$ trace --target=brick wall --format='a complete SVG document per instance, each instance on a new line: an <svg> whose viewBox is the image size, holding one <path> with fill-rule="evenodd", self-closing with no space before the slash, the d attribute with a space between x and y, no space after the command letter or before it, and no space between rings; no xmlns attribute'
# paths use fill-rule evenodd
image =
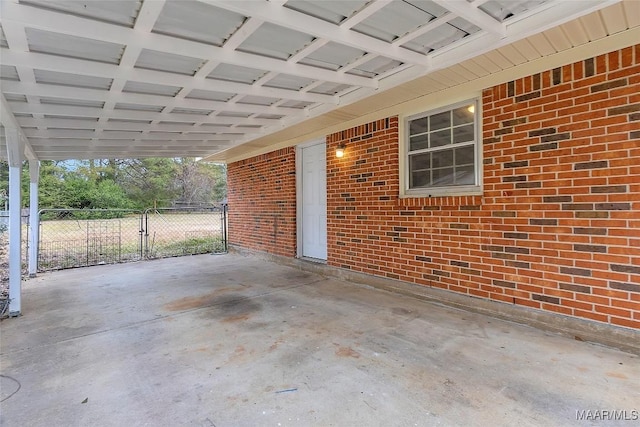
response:
<svg viewBox="0 0 640 427"><path fill-rule="evenodd" d="M330 135L327 140L328 261L330 265L510 303L640 329L640 45L503 84L483 91L484 195L472 197L399 198L398 159L398 118L381 120ZM339 160L332 153L341 141L347 144L347 155Z"/></svg>
<svg viewBox="0 0 640 427"><path fill-rule="evenodd" d="M229 164L228 169L229 238L230 244L246 248L289 257L296 257L296 189L295 166L295 148L291 147Z"/></svg>

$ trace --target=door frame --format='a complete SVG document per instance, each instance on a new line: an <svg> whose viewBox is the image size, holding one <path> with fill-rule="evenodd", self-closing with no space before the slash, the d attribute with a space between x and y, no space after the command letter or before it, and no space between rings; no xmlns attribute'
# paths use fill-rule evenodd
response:
<svg viewBox="0 0 640 427"><path fill-rule="evenodd" d="M321 137L296 145L296 227L296 235L297 239L296 256L298 258L303 258L310 261L321 263L326 263L326 260L304 257L303 252L303 215L302 211L303 197L302 190L303 192L303 170L302 153L303 149L317 145L323 144L326 152L326 137ZM325 188L326 186L326 175L325 177Z"/></svg>

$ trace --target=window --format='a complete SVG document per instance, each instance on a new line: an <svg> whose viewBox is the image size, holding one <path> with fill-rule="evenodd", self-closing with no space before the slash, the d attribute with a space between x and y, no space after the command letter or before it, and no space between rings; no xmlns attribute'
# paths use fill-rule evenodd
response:
<svg viewBox="0 0 640 427"><path fill-rule="evenodd" d="M478 129L478 109L476 101L468 101L446 109L417 115L408 118L405 123L406 146L405 189L405 195L437 195L478 193L480 189L479 179L480 173L480 160Z"/></svg>

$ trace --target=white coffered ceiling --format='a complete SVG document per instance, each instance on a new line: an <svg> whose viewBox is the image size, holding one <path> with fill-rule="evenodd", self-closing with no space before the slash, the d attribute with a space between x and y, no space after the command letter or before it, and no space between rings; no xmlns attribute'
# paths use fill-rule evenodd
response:
<svg viewBox="0 0 640 427"><path fill-rule="evenodd" d="M640 23L640 2L633 0L347 0L143 0L2 0L0 12L0 65L3 127L18 127L27 145L27 156L39 159L130 158L154 156L197 157L225 160L276 142L280 133L347 120L410 97L462 83L639 27ZM407 96L406 85L418 78L429 80ZM4 130L0 144L0 156L6 157Z"/></svg>

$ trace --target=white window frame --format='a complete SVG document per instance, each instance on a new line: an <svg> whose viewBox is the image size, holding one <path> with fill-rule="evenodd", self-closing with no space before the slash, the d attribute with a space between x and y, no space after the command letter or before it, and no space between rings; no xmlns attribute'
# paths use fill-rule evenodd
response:
<svg viewBox="0 0 640 427"><path fill-rule="evenodd" d="M482 117L481 104L478 98L474 98L407 116L401 121L400 142L400 197L418 197L449 196L482 195L483 160L482 155ZM456 185L437 187L415 188L409 188L410 179L409 154L409 137L410 132L409 121L455 109L468 104L474 105L474 133L475 161L474 170L475 184L471 185Z"/></svg>

